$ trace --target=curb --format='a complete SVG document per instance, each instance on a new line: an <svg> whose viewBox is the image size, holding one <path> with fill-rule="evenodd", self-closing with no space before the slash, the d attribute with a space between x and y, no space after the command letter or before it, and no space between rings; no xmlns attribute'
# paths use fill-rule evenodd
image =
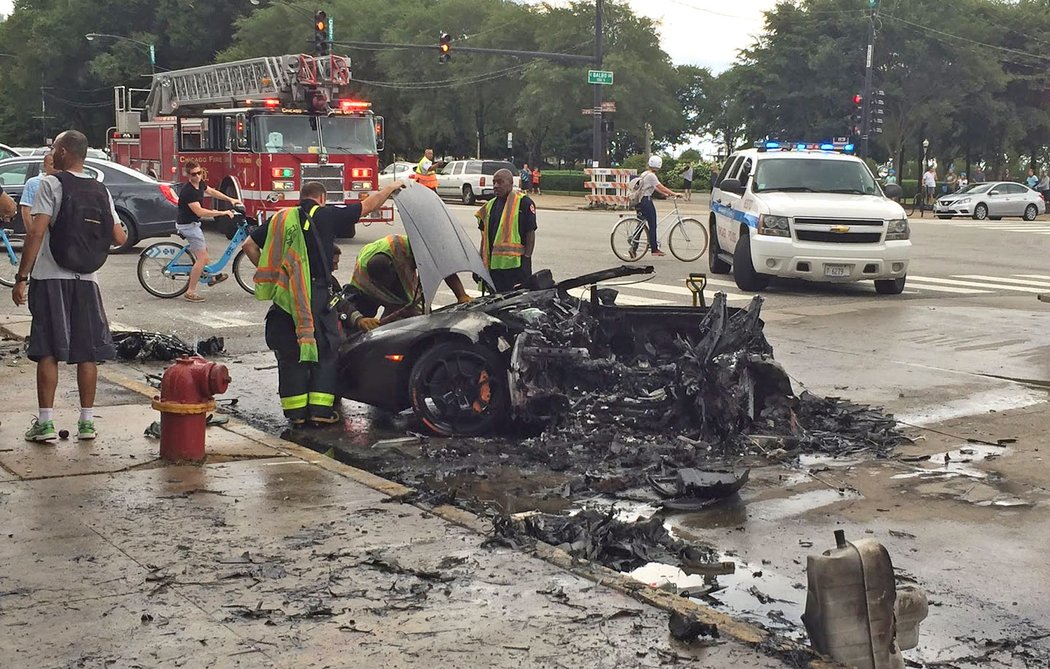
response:
<svg viewBox="0 0 1050 669"><path fill-rule="evenodd" d="M575 558L562 549L537 541L532 555L570 573L628 596L639 602L669 613L676 613L717 627L719 633L741 644L773 657L791 657L796 666L802 666L801 661L811 669L847 669L842 665L825 659L808 646L788 639L779 639L760 627L733 619L729 615L666 591L653 588L628 576L587 560ZM280 454L298 459L392 497L404 498L415 490L322 455L315 451L263 432L231 416L229 422L220 428L271 447ZM475 514L450 505L428 506L410 503L423 511L483 536L491 534L491 528L485 520ZM150 398L158 393L153 387L100 365L99 376L125 389ZM0 334L17 339L21 337L0 324Z"/></svg>

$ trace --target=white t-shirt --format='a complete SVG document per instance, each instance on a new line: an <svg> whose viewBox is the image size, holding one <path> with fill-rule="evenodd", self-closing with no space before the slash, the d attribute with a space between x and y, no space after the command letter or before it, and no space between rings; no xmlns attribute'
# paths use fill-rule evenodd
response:
<svg viewBox="0 0 1050 669"><path fill-rule="evenodd" d="M694 173L692 165L689 165L683 173L682 175L684 180L691 181L693 180Z"/></svg>
<svg viewBox="0 0 1050 669"><path fill-rule="evenodd" d="M78 274L62 267L56 262L50 248L50 226L45 233L41 247L31 272L31 277L38 280L59 279L75 279L98 282L97 273ZM56 176L50 175L42 178L30 212L34 216L38 214L45 214L50 216L53 223L61 205L63 191L61 183ZM110 207L114 222L120 220L113 205L112 197L107 191ZM74 176L93 180L94 176L85 173L69 172Z"/></svg>
<svg viewBox="0 0 1050 669"><path fill-rule="evenodd" d="M931 187L931 188L936 186L936 180L935 173L931 171L928 171L923 174L923 185L926 187Z"/></svg>
<svg viewBox="0 0 1050 669"><path fill-rule="evenodd" d="M659 183L659 178L654 172L648 170L641 175L639 184L641 197L651 197L654 193Z"/></svg>

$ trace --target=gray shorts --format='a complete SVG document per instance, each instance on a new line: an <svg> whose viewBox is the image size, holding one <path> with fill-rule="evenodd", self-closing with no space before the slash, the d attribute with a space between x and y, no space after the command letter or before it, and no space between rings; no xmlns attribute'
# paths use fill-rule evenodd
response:
<svg viewBox="0 0 1050 669"><path fill-rule="evenodd" d="M32 320L26 355L35 362L51 357L71 364L112 360L116 354L102 302L98 284L92 281L69 279L54 279L40 280L32 279L29 284L28 302Z"/></svg>
<svg viewBox="0 0 1050 669"><path fill-rule="evenodd" d="M176 224L176 231L183 236L187 241L191 251L197 252L206 251L206 243L200 222L188 224Z"/></svg>

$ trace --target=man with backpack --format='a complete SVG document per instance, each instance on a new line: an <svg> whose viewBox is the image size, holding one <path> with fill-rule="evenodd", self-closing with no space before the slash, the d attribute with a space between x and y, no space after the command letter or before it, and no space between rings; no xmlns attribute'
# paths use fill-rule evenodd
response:
<svg viewBox="0 0 1050 669"><path fill-rule="evenodd" d="M115 352L99 289L97 271L105 262L111 244L123 244L127 238L106 188L83 169L88 147L87 138L79 131L69 130L60 134L53 143L52 154L56 174L43 177L31 208L32 220L25 221L27 233L12 295L15 304L21 306L28 301L32 320L26 355L37 364L37 388L39 412L25 435L27 441L52 442L57 438L53 415L58 378L58 362L76 364L80 406L77 435L82 441L96 438L93 410L97 381L97 363L114 358Z"/></svg>

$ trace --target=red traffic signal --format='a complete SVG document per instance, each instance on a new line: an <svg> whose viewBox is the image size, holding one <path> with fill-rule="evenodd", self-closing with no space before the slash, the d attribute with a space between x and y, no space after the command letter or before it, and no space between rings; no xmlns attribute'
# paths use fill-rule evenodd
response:
<svg viewBox="0 0 1050 669"><path fill-rule="evenodd" d="M856 94L852 97L852 101L854 105L859 105L861 104L863 99L862 95L858 94Z"/></svg>

